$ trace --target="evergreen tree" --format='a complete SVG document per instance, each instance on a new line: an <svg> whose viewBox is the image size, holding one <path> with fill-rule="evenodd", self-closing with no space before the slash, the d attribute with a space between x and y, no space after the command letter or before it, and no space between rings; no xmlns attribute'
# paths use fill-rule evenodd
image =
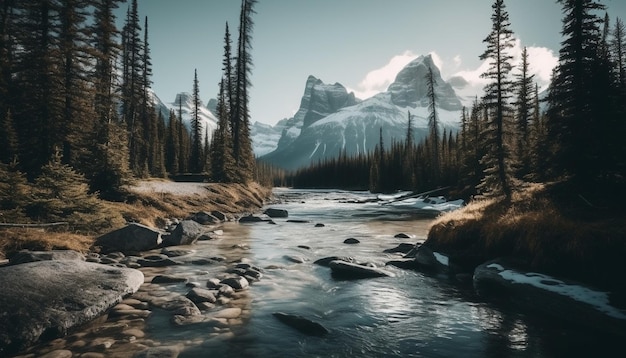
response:
<svg viewBox="0 0 626 358"><path fill-rule="evenodd" d="M232 136L230 130L230 117L227 103L226 86L226 79L224 78L220 81L217 106L216 111L217 111L218 123L211 145L211 173L213 181L220 182L230 182L236 180L236 166L232 151Z"/></svg>
<svg viewBox="0 0 626 358"><path fill-rule="evenodd" d="M25 214L25 210L31 199L31 188L28 183L24 174L17 169L17 163L13 162L8 164L0 162L0 211L2 214L0 218L3 222L18 223L27 221Z"/></svg>
<svg viewBox="0 0 626 358"><path fill-rule="evenodd" d="M515 155L517 164L516 175L517 179L524 179L531 171L531 156L530 147L531 149L529 124L531 121L531 116L533 85L534 75L529 74L528 52L525 46L522 52L522 61L519 68L519 72L516 76L515 86L516 98L514 104L516 108L516 125L515 148Z"/></svg>
<svg viewBox="0 0 626 358"><path fill-rule="evenodd" d="M122 63L123 67L122 71L123 75L122 90L122 118L127 125L130 167L134 174L140 176L145 176L146 159L142 116L142 103L145 98L144 87L143 83L144 81L143 75L145 74L143 56L143 45L140 36L141 29L139 23L137 0L133 0L127 14L127 18L122 33L123 42Z"/></svg>
<svg viewBox="0 0 626 358"><path fill-rule="evenodd" d="M191 117L191 132L192 138L191 145L192 143L190 158L189 170L194 173L201 173L204 167L202 157L202 124L200 120L200 107L199 86L197 74L197 69L194 72L193 90L192 97L193 107Z"/></svg>
<svg viewBox="0 0 626 358"><path fill-rule="evenodd" d="M0 147L4 148L0 157L0 162L7 164L11 163L18 159L18 140L10 109L7 109L7 112L5 116L1 117L2 121L0 124Z"/></svg>
<svg viewBox="0 0 626 358"><path fill-rule="evenodd" d="M255 0L242 0L241 6L238 43L237 50L237 57L234 76L235 80L233 85L234 93L230 111L231 117L233 141L233 155L237 165L238 175L237 181L244 182L251 180L255 163L250 136L250 120L248 104L249 100L248 89L250 85L250 76L252 67L251 46L253 26L252 16L255 12L254 7L257 1Z"/></svg>
<svg viewBox="0 0 626 358"><path fill-rule="evenodd" d="M174 110L170 110L168 123L167 127L167 131L165 147L165 163L166 171L171 174L175 174L179 172L179 160L178 156L180 151L178 147L179 144L177 119Z"/></svg>
<svg viewBox="0 0 626 358"><path fill-rule="evenodd" d="M427 85L427 94L429 102L428 108L429 112L428 122L429 128L429 138L431 147L430 149L431 153L432 179L436 186L438 184L441 171L440 164L440 157L439 148L440 150L439 125L437 116L436 105L437 98L435 91L435 80L431 66L429 67L425 77Z"/></svg>
<svg viewBox="0 0 626 358"><path fill-rule="evenodd" d="M235 104L234 97L235 91L233 87L233 76L232 53L232 45L228 22L227 21L225 26L224 45L224 51L222 65L223 77L225 82L224 86L224 90L226 94L226 103L228 107L228 111L230 114L231 108L229 108ZM229 120L231 129L236 125L233 122L235 118L230 116Z"/></svg>
<svg viewBox="0 0 626 358"><path fill-rule="evenodd" d="M485 168L484 177L480 185L481 192L487 195L503 195L507 198L511 197L513 188L510 165L511 155L507 140L505 140L507 126L505 122L510 115L511 110L508 101L511 96L512 88L512 81L508 78L512 67L511 62L512 56L509 52L514 45L513 34L510 28L509 16L503 0L496 0L492 6L493 11L492 18L492 30L484 41L487 45L485 52L480 56L480 60L489 60L489 69L480 76L493 81L485 87L484 101L490 113L484 131L484 144L488 151L483 160Z"/></svg>
<svg viewBox="0 0 626 358"><path fill-rule="evenodd" d="M612 38L610 42L611 47L613 55L613 60L617 68L618 78L621 89L622 87L622 92L625 92L624 88L626 87L626 29L621 19L617 18L615 22L615 25L612 31Z"/></svg>
<svg viewBox="0 0 626 358"><path fill-rule="evenodd" d="M62 143L59 124L62 117L61 80L59 69L63 68L58 50L58 39L56 35L59 30L58 14L59 4L55 1L16 1L14 11L15 17L13 33L16 44L16 50L13 56L14 70L12 80L14 87L14 104L12 112L20 146L20 165L29 178L36 176L53 152L55 145Z"/></svg>
<svg viewBox="0 0 626 358"><path fill-rule="evenodd" d="M115 24L114 10L118 7L121 0L105 0L94 3L94 22L92 26L93 38L93 53L95 58L94 79L95 96L94 101L94 109L96 117L94 130L90 140L93 154L93 158L89 175L91 190L99 192L102 197L113 199L121 192L131 175L128 166L128 150L125 133L126 129L120 126L117 110L117 97L114 85L116 76L115 65L121 49L120 45L115 41L119 32Z"/></svg>
<svg viewBox="0 0 626 358"><path fill-rule="evenodd" d="M152 100L151 87L152 66L150 53L148 36L149 32L148 27L148 18L145 17L143 30L144 34L142 50L141 54L142 58L141 63L141 79L140 83L142 96L140 105L141 125L142 138L140 150L140 162L144 163L142 167L147 167L147 171L144 171L143 175L163 176L163 169L161 159L162 152L158 145L159 130L158 117L156 109Z"/></svg>
<svg viewBox="0 0 626 358"><path fill-rule="evenodd" d="M89 189L86 178L68 165L62 163L61 156L58 152L52 158L49 163L42 167L41 175L36 179L33 189L33 198L27 209L29 216L37 221L50 222L67 221L71 229L79 232L88 233L99 232L105 229L117 226L124 223L121 216L106 209L95 195L89 194Z"/></svg>
<svg viewBox="0 0 626 358"><path fill-rule="evenodd" d="M610 103L611 93L608 77L609 70L602 54L602 35L600 29L601 19L594 13L604 9L603 5L593 0L558 0L562 5L564 15L562 33L564 37L559 55L559 63L550 88L548 116L548 135L555 140L554 153L551 159L551 165L557 178L568 178L579 187L589 187L598 178L605 175L610 164L615 158L611 153L612 135L605 132L614 126Z"/></svg>
<svg viewBox="0 0 626 358"><path fill-rule="evenodd" d="M11 90L12 85L12 69L13 65L12 61L13 47L13 35L14 29L12 29L14 18L13 10L14 4L14 0L4 0L0 6L0 121L4 121L6 115L10 113L11 97L13 94ZM4 142L0 142L1 147Z"/></svg>

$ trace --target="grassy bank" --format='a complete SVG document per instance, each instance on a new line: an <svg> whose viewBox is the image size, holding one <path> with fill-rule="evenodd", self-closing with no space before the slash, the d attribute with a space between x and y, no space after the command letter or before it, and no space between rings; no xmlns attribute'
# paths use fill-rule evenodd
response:
<svg viewBox="0 0 626 358"><path fill-rule="evenodd" d="M106 212L115 214L116 220L110 220L115 226L103 231L108 231L121 227L127 222L136 222L155 227L162 227L166 219L186 217L190 214L199 211L210 211L215 210L230 214L242 213L257 210L268 200L271 194L271 190L256 183L244 184L232 184L212 183L198 184L196 190L191 191L185 188L185 183L158 181L159 186L151 186L149 182L139 182L131 188L124 202L102 202ZM88 251L95 238L105 232L93 232L89 234L78 234L61 225L53 228L31 228L9 227L0 228L0 259L8 257L13 253L23 249L41 250L64 249L71 249L83 252Z"/></svg>
<svg viewBox="0 0 626 358"><path fill-rule="evenodd" d="M433 249L450 255L451 262L455 262L468 270L485 261L499 257L513 257L524 263L528 269L589 283L606 289L625 290L626 277L626 211L621 209L598 207L590 200L557 184L547 185L533 185L515 194L510 202L500 199L476 200L460 210L443 215L433 223L426 244Z"/></svg>

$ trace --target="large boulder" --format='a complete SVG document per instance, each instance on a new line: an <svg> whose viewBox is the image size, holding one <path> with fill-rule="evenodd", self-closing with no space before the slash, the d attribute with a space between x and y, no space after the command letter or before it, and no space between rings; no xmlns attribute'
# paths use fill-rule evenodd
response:
<svg viewBox="0 0 626 358"><path fill-rule="evenodd" d="M425 245L421 245L416 251L414 260L415 260L416 267L430 271L444 273L450 273L450 261L448 256L442 253L434 251Z"/></svg>
<svg viewBox="0 0 626 358"><path fill-rule="evenodd" d="M53 260L85 260L85 256L77 251L71 250L61 250L41 251L37 251L21 250L10 258L9 263L11 265L13 265L31 262Z"/></svg>
<svg viewBox="0 0 626 358"><path fill-rule="evenodd" d="M264 211L264 214L270 217L271 218L287 218L288 216L288 211L283 209L271 208L269 208Z"/></svg>
<svg viewBox="0 0 626 358"><path fill-rule="evenodd" d="M610 331L622 335L626 332L626 309L616 307L611 303L610 294L579 283L525 270L516 262L504 259L497 259L484 263L476 268L473 277L475 287L478 293L484 296L507 299L526 309L537 311L566 320L570 320L576 323L588 324L592 327Z"/></svg>
<svg viewBox="0 0 626 358"><path fill-rule="evenodd" d="M95 241L94 246L99 247L102 253L107 253L119 251L125 254L131 254L139 252L151 250L159 246L162 242L162 232L156 229L152 228L136 223L131 223L125 227L108 233L98 237Z"/></svg>
<svg viewBox="0 0 626 358"><path fill-rule="evenodd" d="M329 266L332 271L333 277L343 279L356 279L376 277L394 276L394 274L388 271L374 267L338 260L329 262Z"/></svg>
<svg viewBox="0 0 626 358"><path fill-rule="evenodd" d="M163 245L168 246L189 245L193 244L197 241L200 236L210 231L210 230L197 222L192 220L182 220L176 227L170 235L165 236L163 241Z"/></svg>
<svg viewBox="0 0 626 358"><path fill-rule="evenodd" d="M137 291L144 280L143 274L138 270L114 267L77 260L70 261L39 261L0 268L0 344L0 356L9 355L34 344L64 336L71 328L84 324L99 316L118 303L126 296Z"/></svg>
<svg viewBox="0 0 626 358"><path fill-rule="evenodd" d="M295 329L304 334L312 336L323 336L331 332L319 323L313 321L298 315L288 314L281 312L276 312L272 314L281 322Z"/></svg>
<svg viewBox="0 0 626 358"><path fill-rule="evenodd" d="M210 213L202 211L195 213L188 218L202 225L209 225L216 224L224 220L221 220Z"/></svg>

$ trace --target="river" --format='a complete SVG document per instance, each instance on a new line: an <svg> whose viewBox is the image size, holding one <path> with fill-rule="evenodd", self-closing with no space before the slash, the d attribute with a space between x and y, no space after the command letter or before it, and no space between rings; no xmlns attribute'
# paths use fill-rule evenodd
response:
<svg viewBox="0 0 626 358"><path fill-rule="evenodd" d="M174 327L170 322L171 314L155 309L145 321L145 336L139 341L152 346L179 345L179 357L502 357L576 357L609 356L623 345L591 327L573 324L523 310L505 303L490 302L476 295L470 283L462 284L450 278L386 266L386 262L402 255L382 252L403 242L413 243L425 241L431 220L393 211L376 203L364 201L375 197L365 192L275 189L280 202L271 206L289 211L289 218L274 220L276 225L261 223L240 224L235 222L225 223L220 239L197 242L187 260L222 255L229 262L242 260L264 269L262 279L254 283L237 299L227 305L242 308L242 315L222 335L198 326ZM360 261L371 262L391 272L396 276L355 280L338 280L332 277L329 268L313 264L316 259L334 255L354 257ZM324 337L308 336L280 322L273 316L275 312L296 314L321 324L331 332ZM185 264L162 269L158 272L185 276L201 284L226 267ZM188 289L182 284L171 284L166 288L184 294ZM357 238L361 243L352 245L342 243L346 238ZM411 235L409 239L394 238L399 232ZM291 262L286 256L302 258L303 263Z"/></svg>

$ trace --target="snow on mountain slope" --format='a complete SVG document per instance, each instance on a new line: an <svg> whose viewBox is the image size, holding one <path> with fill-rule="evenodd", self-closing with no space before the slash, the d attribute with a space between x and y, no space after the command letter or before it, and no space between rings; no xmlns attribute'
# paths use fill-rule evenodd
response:
<svg viewBox="0 0 626 358"><path fill-rule="evenodd" d="M412 117L412 126L416 142L421 141L428 134L428 104L425 75L429 66L433 68L437 98L437 112L440 130L456 131L459 127L461 109L463 105L450 84L444 81L430 56L419 56L399 72L394 82L389 86L389 90L349 106L344 106L327 115L312 122L305 123L294 120L291 127L284 128L276 149L261 158L266 161L287 169L296 169L326 158L337 157L344 151L349 155L372 151L379 142L381 128L385 146L389 147L393 141L403 141L406 136L409 112ZM304 99L308 94L306 90L301 103L306 106L311 103ZM312 75L307 82L308 87ZM298 113L304 110L302 106Z"/></svg>
<svg viewBox="0 0 626 358"><path fill-rule="evenodd" d="M260 156L264 155L273 151L277 148L279 140L281 136L281 132L280 128L273 127L267 124L261 123L257 121L251 127L251 135L253 147L253 151L256 156Z"/></svg>
<svg viewBox="0 0 626 358"><path fill-rule="evenodd" d="M173 110L178 117L179 115L179 109L182 113L182 120L187 129L191 131L191 120L194 107L192 95L186 92L183 92L176 95L175 101L170 103L168 107ZM208 135L209 141L212 137L213 133L217 127L217 123L218 121L214 114L200 101L199 112L199 116L202 128L203 139L208 130Z"/></svg>

